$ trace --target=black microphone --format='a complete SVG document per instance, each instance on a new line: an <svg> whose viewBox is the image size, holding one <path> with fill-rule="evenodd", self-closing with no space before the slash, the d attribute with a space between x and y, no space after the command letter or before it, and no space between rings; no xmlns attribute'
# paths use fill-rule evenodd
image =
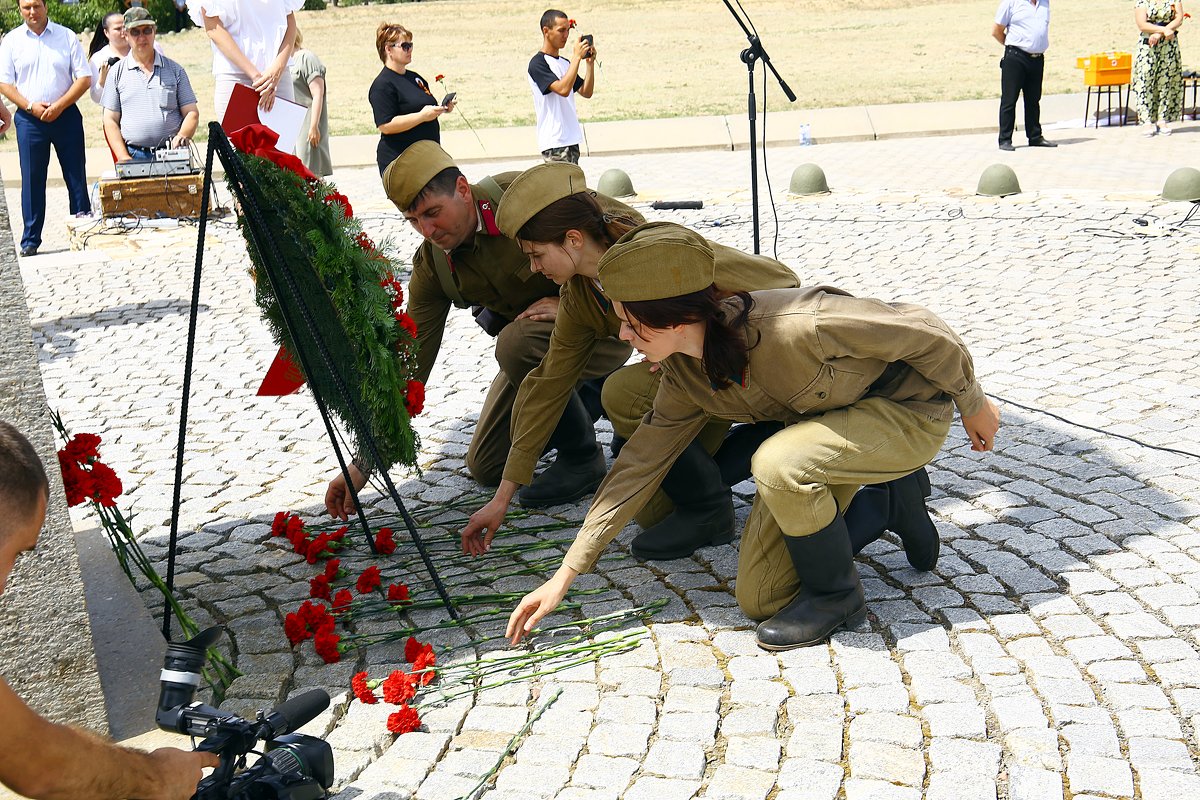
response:
<svg viewBox="0 0 1200 800"><path fill-rule="evenodd" d="M315 718L329 706L330 700L328 693L320 689L313 689L286 701L265 715L263 721L268 726L269 734L261 738L271 739L295 731Z"/></svg>
<svg viewBox="0 0 1200 800"><path fill-rule="evenodd" d="M703 201L685 200L687 201L655 201L651 203L651 207L656 210L694 210L703 208Z"/></svg>

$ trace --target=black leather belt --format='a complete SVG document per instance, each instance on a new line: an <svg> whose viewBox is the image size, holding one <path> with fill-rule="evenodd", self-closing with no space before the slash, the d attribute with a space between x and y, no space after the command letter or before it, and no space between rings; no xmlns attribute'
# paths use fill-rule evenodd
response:
<svg viewBox="0 0 1200 800"><path fill-rule="evenodd" d="M1006 45L1006 50L1012 50L1023 54L1031 58L1038 59L1043 57L1043 53L1030 53L1019 48L1015 46L1010 46Z"/></svg>

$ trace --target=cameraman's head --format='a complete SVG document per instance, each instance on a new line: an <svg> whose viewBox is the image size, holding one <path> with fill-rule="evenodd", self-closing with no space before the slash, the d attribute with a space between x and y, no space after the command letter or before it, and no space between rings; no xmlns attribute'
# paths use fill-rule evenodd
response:
<svg viewBox="0 0 1200 800"><path fill-rule="evenodd" d="M0 527L0 593L2 590L19 554L33 548L44 520L49 489L47 477L43 465L29 441L9 423L0 420Z"/></svg>
<svg viewBox="0 0 1200 800"><path fill-rule="evenodd" d="M418 232L435 246L449 252L472 238L478 225L478 215L470 185L448 154L435 142L424 140L412 144L388 166L383 175L384 188L389 198Z"/></svg>
<svg viewBox="0 0 1200 800"><path fill-rule="evenodd" d="M556 52L564 48L567 42L571 25L567 16L563 11L555 9L546 9L541 18L540 23L545 45L552 47Z"/></svg>

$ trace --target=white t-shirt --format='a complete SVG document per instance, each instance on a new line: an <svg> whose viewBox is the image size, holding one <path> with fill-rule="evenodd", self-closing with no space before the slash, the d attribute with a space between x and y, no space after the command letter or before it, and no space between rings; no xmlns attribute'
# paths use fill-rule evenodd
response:
<svg viewBox="0 0 1200 800"><path fill-rule="evenodd" d="M200 27L204 27L203 16L219 18L246 58L262 72L275 59L287 27L287 15L302 7L304 0L192 0L188 7L188 13L193 22ZM232 64L213 43L213 76L226 78L244 75L242 71Z"/></svg>
<svg viewBox="0 0 1200 800"><path fill-rule="evenodd" d="M565 97L550 90L549 86L567 73L571 63L567 58L537 52L530 61L527 74L534 100L537 119L538 149L542 151L581 143L583 138L575 106L575 94L583 86L583 79L577 75L572 91Z"/></svg>

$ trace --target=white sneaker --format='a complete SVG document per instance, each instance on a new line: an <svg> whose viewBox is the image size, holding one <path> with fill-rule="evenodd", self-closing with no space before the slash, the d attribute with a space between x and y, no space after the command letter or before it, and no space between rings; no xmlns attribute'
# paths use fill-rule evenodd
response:
<svg viewBox="0 0 1200 800"><path fill-rule="evenodd" d="M1165 136L1169 135L1173 132L1171 126L1166 122L1159 122L1157 125L1157 129L1159 134Z"/></svg>
<svg viewBox="0 0 1200 800"><path fill-rule="evenodd" d="M1156 126L1152 123L1147 123L1142 126L1142 135L1146 137L1152 137L1156 135L1157 130Z"/></svg>

